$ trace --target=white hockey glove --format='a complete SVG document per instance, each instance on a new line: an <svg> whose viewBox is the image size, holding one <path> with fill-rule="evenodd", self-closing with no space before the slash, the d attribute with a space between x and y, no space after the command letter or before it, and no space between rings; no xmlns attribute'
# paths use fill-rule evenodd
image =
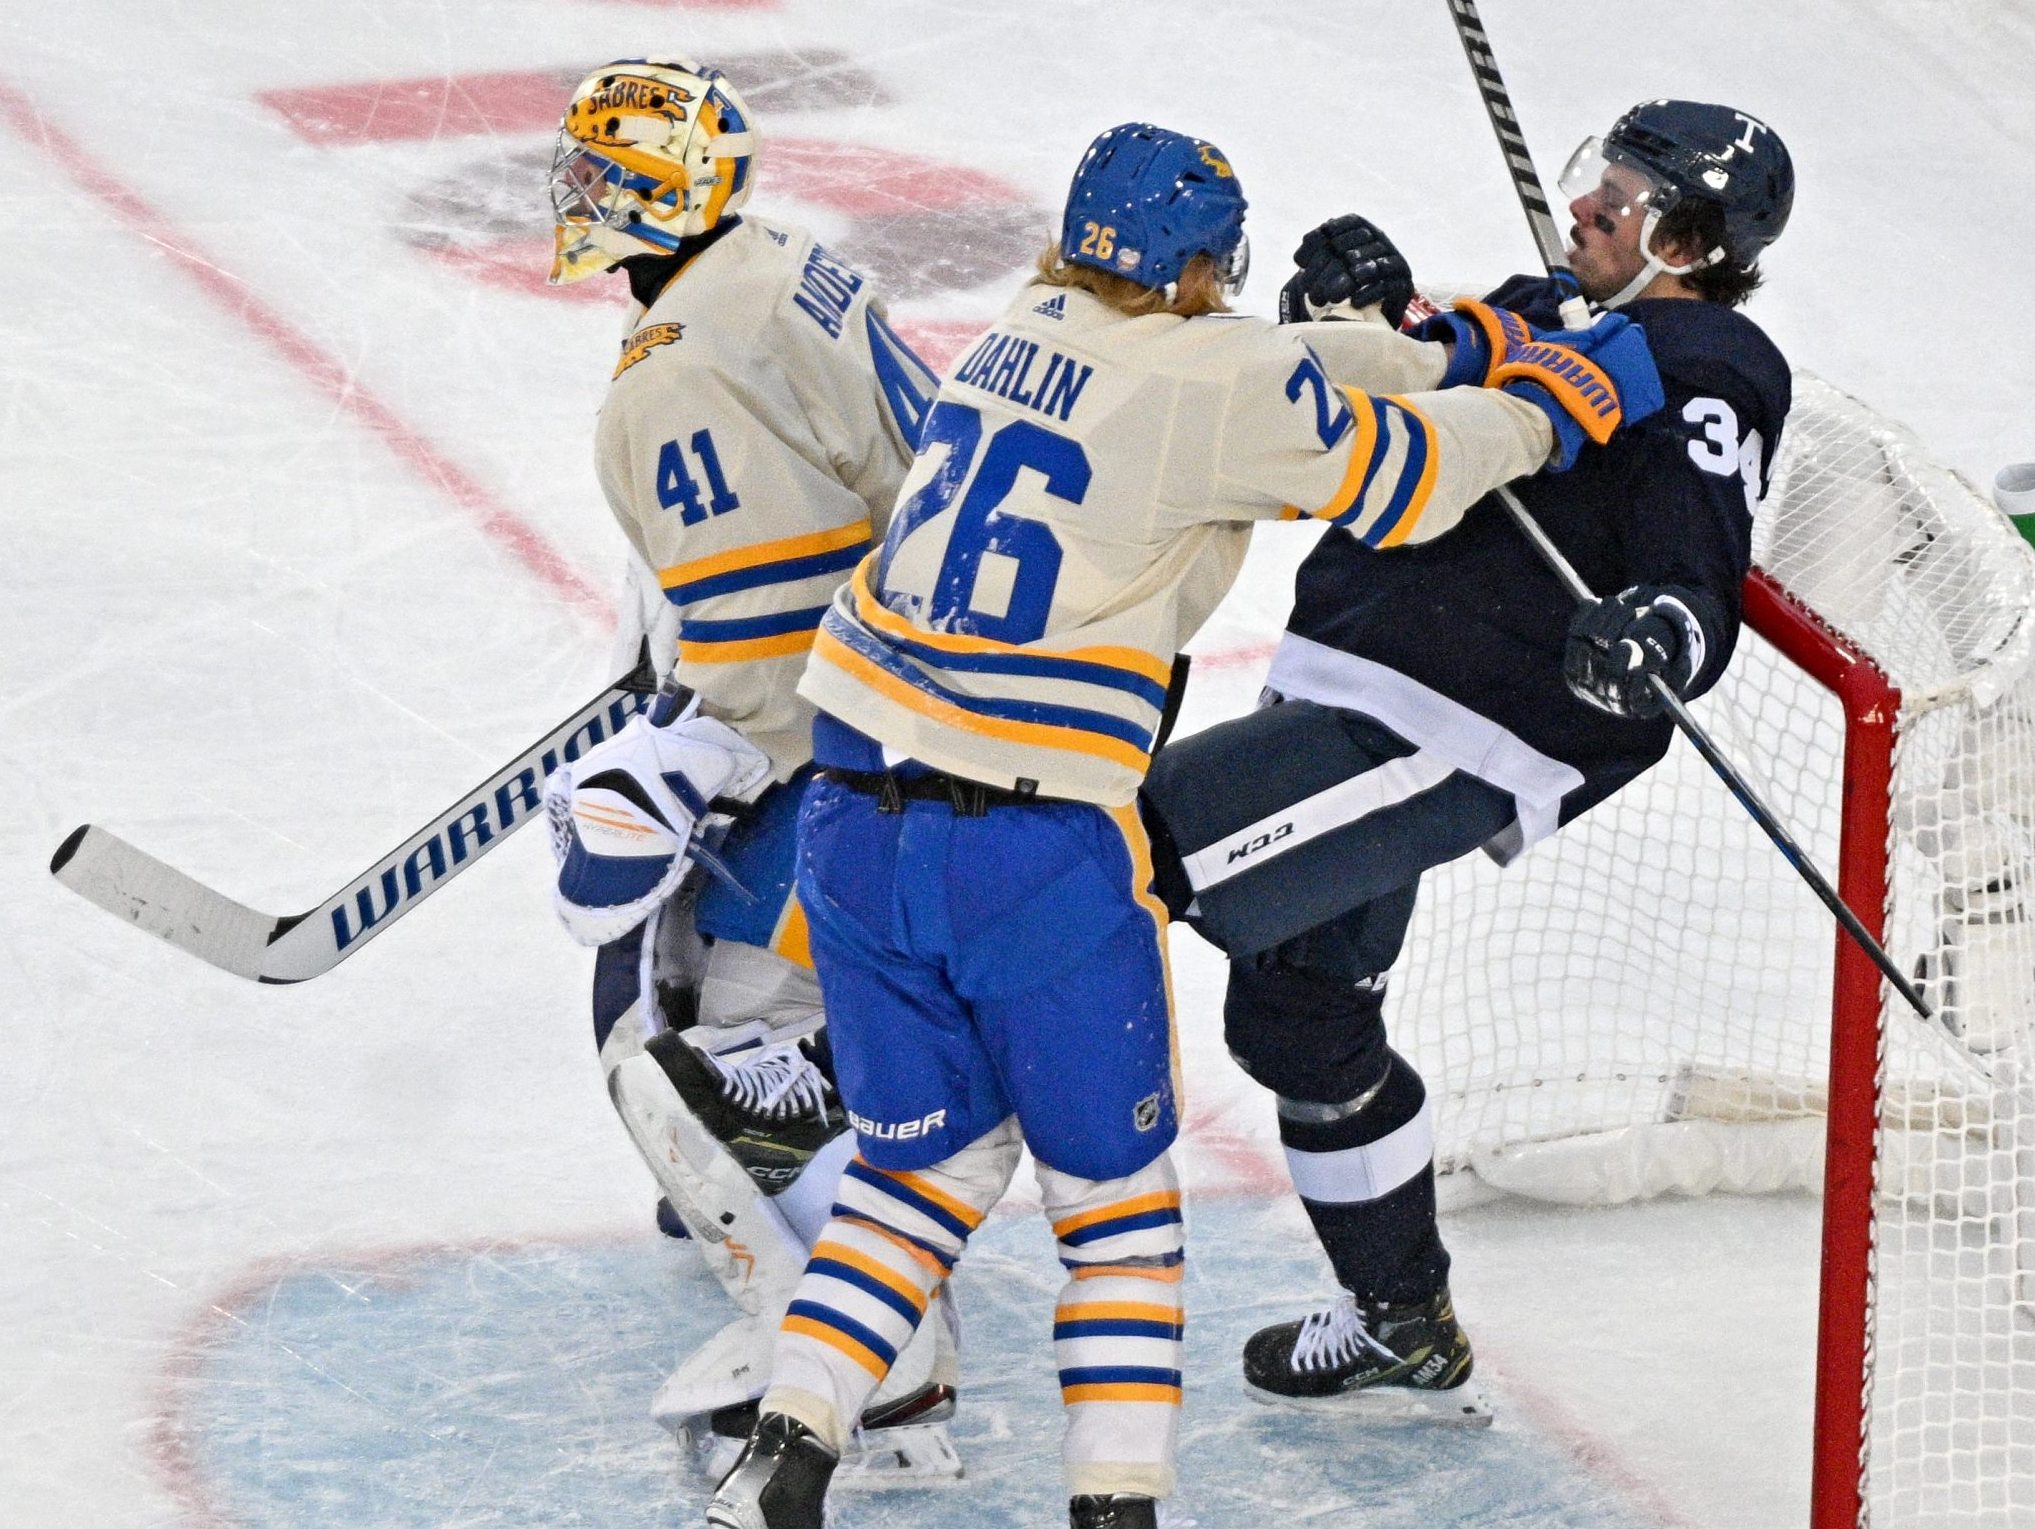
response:
<svg viewBox="0 0 2035 1529"><path fill-rule="evenodd" d="M696 858L714 864L699 836L716 801L752 802L771 781L770 759L732 727L698 713L696 700L668 722L653 722L666 708L633 718L619 734L554 773L546 787L545 803L558 870L553 903L569 934L584 946L610 943L630 931L676 890Z"/></svg>

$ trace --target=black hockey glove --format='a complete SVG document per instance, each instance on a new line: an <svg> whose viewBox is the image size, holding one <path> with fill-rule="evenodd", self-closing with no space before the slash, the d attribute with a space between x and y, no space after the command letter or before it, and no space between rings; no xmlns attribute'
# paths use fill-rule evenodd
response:
<svg viewBox="0 0 2035 1529"><path fill-rule="evenodd" d="M1660 715L1665 708L1649 679L1660 675L1679 697L1701 669L1706 648L1703 626L1682 592L1656 585L1640 585L1580 607L1569 626L1563 671L1570 690L1587 704L1616 716L1645 720Z"/></svg>
<svg viewBox="0 0 2035 1529"><path fill-rule="evenodd" d="M1294 255L1298 269L1279 294L1279 321L1285 323L1353 316L1356 311L1378 304L1391 325L1398 327L1415 292L1408 263L1386 236L1369 221L1355 214L1330 219L1306 235Z"/></svg>

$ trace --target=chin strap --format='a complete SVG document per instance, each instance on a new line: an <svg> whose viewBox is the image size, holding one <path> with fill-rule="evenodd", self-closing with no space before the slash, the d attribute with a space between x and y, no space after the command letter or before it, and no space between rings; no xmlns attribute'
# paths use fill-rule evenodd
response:
<svg viewBox="0 0 2035 1529"><path fill-rule="evenodd" d="M1645 215L1640 246L1646 253L1645 262L1635 276L1615 294L1596 305L1604 311L1613 311L1633 300L1660 274L1682 276L1716 264L1725 258L1725 251L1721 246L1715 247L1701 258L1679 266L1668 264L1653 252L1653 240L1663 213L1661 209L1649 208Z"/></svg>

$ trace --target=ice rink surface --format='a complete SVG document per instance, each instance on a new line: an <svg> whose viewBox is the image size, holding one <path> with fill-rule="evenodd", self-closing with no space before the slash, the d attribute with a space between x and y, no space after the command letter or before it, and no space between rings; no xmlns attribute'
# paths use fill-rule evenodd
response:
<svg viewBox="0 0 2035 1529"><path fill-rule="evenodd" d="M1244 306L1268 313L1297 236L1334 211L1373 215L1427 278L1471 284L1529 266L1532 252L1442 4L1001 0L333 0L318 6L244 0L72 0L0 16L0 560L0 761L11 787L0 838L0 1522L31 1528L697 1524L703 1493L646 1414L662 1372L723 1313L688 1251L650 1230L651 1188L603 1100L585 1018L588 959L550 921L544 846L525 834L355 961L300 988L253 987L121 927L48 879L48 855L73 825L94 820L257 908L309 906L589 694L604 674L622 544L598 499L588 447L619 320L612 293L547 294L543 170L569 82L606 58L683 50L728 67L762 117L767 146L753 206L811 226L887 283L901 328L938 360L998 310L1045 233L1081 146L1110 123L1142 117L1218 140L1246 186L1259 271ZM1303 1310L1328 1277L1288 1199L1265 1104L1222 1054L1217 964L1184 933L1175 940L1190 1107L1190 1394L1181 1513L1203 1524L1775 1529L1805 1521L1816 1206L1789 1198L1584 1212L1490 1203L1450 1217L1457 1295L1500 1412L1489 1433L1361 1432L1247 1403L1233 1357L1253 1326ZM1768 117L1794 151L1801 192L1752 313L1790 356L1897 417L1975 479L2035 453L2035 325L2020 278L2035 242L2035 18L2004 0L1721 0L1702 6L1491 0L1484 16L1543 173L1639 97L1720 98ZM971 1485L840 1502L843 1525L1044 1525L1062 1521L1047 1314L1055 1281L1045 1234L1021 1204L986 1228L959 1281L970 1337L958 1434ZM1250 703L1303 533L1269 529L1238 592L1202 636L1190 727Z"/></svg>

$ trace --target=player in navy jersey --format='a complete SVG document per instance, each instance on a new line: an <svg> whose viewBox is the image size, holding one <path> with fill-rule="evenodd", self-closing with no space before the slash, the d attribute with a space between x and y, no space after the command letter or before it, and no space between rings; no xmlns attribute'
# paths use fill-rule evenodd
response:
<svg viewBox="0 0 2035 1529"><path fill-rule="evenodd" d="M1787 222L1794 179L1786 148L1762 121L1722 106L1662 100L1640 104L1578 150L1562 180L1575 221L1570 259L1584 296L1642 326L1660 369L1667 405L1649 420L1581 453L1571 472L1521 481L1517 493L1592 589L1611 593L1580 609L1492 496L1474 507L1450 537L1383 552L1331 528L1298 571L1295 604L1258 712L1174 743L1155 760L1143 796L1166 900L1231 957L1225 1039L1247 1072L1273 1091L1291 1175L1346 1295L1326 1310L1258 1332L1243 1353L1247 1385L1265 1399L1475 1423L1489 1420L1448 1291L1449 1258L1436 1228L1431 1118L1421 1077L1386 1043L1384 979L1404 940L1422 870L1480 848L1502 863L1613 793L1662 757L1672 732L1647 677L1660 674L1685 698L1714 684L1736 643L1752 522L1790 404L1790 370L1777 348L1737 308L1760 282L1756 261ZM1282 318L1377 317L1397 326L1414 291L1406 261L1369 222L1342 217L1309 234L1282 300ZM1523 276L1416 327L1412 342L1452 348L1444 384L1481 382L1496 359L1559 323L1553 282Z"/></svg>

